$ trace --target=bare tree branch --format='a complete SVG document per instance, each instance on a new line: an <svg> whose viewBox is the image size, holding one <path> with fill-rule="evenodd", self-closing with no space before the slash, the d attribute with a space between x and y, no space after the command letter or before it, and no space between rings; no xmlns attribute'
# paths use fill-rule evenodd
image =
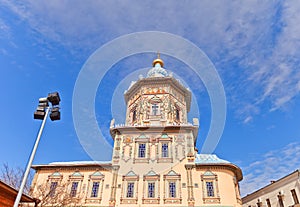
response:
<svg viewBox="0 0 300 207"><path fill-rule="evenodd" d="M24 172L24 170L19 167L15 168L11 168L8 163L3 163L0 174L0 179L4 182L18 190L19 189L23 178ZM33 178L33 175L32 170L29 174L26 184L24 188L24 193L28 194L30 190L30 185Z"/></svg>

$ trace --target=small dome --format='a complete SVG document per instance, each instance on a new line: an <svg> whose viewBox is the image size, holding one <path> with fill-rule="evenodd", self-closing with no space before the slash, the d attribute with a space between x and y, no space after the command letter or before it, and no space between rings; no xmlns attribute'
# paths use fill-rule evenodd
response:
<svg viewBox="0 0 300 207"><path fill-rule="evenodd" d="M154 67L158 62L161 66L162 68L164 65L164 63L162 59L158 58L154 60L153 61L152 66Z"/></svg>
<svg viewBox="0 0 300 207"><path fill-rule="evenodd" d="M157 59L154 60L152 64L153 66L153 68L149 70L148 75L147 73L147 77L164 77L168 76L168 75L167 71L163 68L164 63L163 60L160 59L160 56L158 52L158 56Z"/></svg>
<svg viewBox="0 0 300 207"><path fill-rule="evenodd" d="M158 51L157 55L157 59L156 59L152 62L152 66L155 67L155 66L158 62L162 68L164 65L164 63L162 59L160 59L160 54Z"/></svg>

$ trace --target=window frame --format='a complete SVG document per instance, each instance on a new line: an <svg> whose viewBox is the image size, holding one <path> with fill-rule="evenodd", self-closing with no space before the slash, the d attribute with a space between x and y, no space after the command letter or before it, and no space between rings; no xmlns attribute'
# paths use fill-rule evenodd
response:
<svg viewBox="0 0 300 207"><path fill-rule="evenodd" d="M53 181L55 180L51 181L50 185L49 196L50 198L54 198L56 194L56 190L58 186L58 181L56 180L57 181ZM53 185L54 184L56 185Z"/></svg>
<svg viewBox="0 0 300 207"><path fill-rule="evenodd" d="M143 204L149 204L151 205L160 203L160 175L156 174L157 173L152 170L151 169L148 173L143 176L143 189L144 189L142 201ZM148 189L150 185L152 185L150 188L152 189Z"/></svg>
<svg viewBox="0 0 300 207"><path fill-rule="evenodd" d="M138 193L137 195L138 190L138 186L139 176L134 173L133 171L129 171L126 175L123 176L123 185L121 195L120 201L121 199L121 204L137 204L138 198ZM128 191L129 190L131 191Z"/></svg>
<svg viewBox="0 0 300 207"><path fill-rule="evenodd" d="M161 145L161 157L164 158L169 158L169 143L165 142L164 141Z"/></svg>
<svg viewBox="0 0 300 207"><path fill-rule="evenodd" d="M283 195L280 193L281 194L277 195L279 206L280 207L284 207L283 199Z"/></svg>
<svg viewBox="0 0 300 207"><path fill-rule="evenodd" d="M146 143L138 143L138 158L146 158ZM143 149L141 149L141 146L143 146Z"/></svg>
<svg viewBox="0 0 300 207"><path fill-rule="evenodd" d="M75 198L78 194L77 194L79 183L79 181L75 180L77 181L72 181L71 183L70 196L71 198Z"/></svg>
<svg viewBox="0 0 300 207"><path fill-rule="evenodd" d="M159 103L151 103L151 116L160 116L161 115Z"/></svg>
<svg viewBox="0 0 300 207"><path fill-rule="evenodd" d="M181 192L182 190L180 186L181 186L181 175L177 173L173 170L170 170L167 174L163 176L164 178L164 188L165 186L164 193L164 204L181 204L182 202L182 197Z"/></svg>
<svg viewBox="0 0 300 207"><path fill-rule="evenodd" d="M206 188L206 193L207 197L215 197L215 193L214 184L212 180L207 181L205 182Z"/></svg>
<svg viewBox="0 0 300 207"><path fill-rule="evenodd" d="M168 185L169 187L169 191L168 189L169 196L167 197L172 198L176 198L177 197L176 194L176 189L177 185L176 187L176 181L169 181Z"/></svg>
<svg viewBox="0 0 300 207"><path fill-rule="evenodd" d="M299 200L295 189L292 189L291 192L293 198L294 204L294 205L299 204Z"/></svg>
<svg viewBox="0 0 300 207"><path fill-rule="evenodd" d="M156 195L155 190L155 182L148 182L148 196L146 197L151 198L155 198L155 193Z"/></svg>
<svg viewBox="0 0 300 207"><path fill-rule="evenodd" d="M126 199L127 198L133 198L134 196L134 184L136 183L132 182L127 182Z"/></svg>
<svg viewBox="0 0 300 207"><path fill-rule="evenodd" d="M91 192L89 193L91 193L90 196L92 198L97 198L99 195L100 185L100 181L93 181L92 184ZM98 184L96 187L95 184ZM97 187L96 189L94 188Z"/></svg>
<svg viewBox="0 0 300 207"><path fill-rule="evenodd" d="M203 200L204 204L211 203L220 203L220 198L218 186L218 176L209 170L206 170L201 176L202 188ZM210 191L209 190L213 190L213 194L208 192ZM208 186L206 185L211 182L211 186ZM211 188L209 189L208 187L209 187Z"/></svg>

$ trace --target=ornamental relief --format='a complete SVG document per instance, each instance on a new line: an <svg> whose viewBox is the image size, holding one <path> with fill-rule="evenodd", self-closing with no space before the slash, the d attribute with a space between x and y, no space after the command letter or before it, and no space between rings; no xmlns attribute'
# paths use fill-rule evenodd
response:
<svg viewBox="0 0 300 207"><path fill-rule="evenodd" d="M144 94L165 94L167 90L166 89L165 87L149 87L145 88L142 92Z"/></svg>
<svg viewBox="0 0 300 207"><path fill-rule="evenodd" d="M150 146L150 158L151 162L155 162L157 158L158 154L158 147L157 143L151 143Z"/></svg>
<svg viewBox="0 0 300 207"><path fill-rule="evenodd" d="M181 161L185 158L186 150L185 152L185 147L184 143L179 143L175 145L175 159L179 160L177 161Z"/></svg>
<svg viewBox="0 0 300 207"><path fill-rule="evenodd" d="M175 137L175 142L180 143L186 142L185 141L185 136L181 134L178 135L173 137Z"/></svg>
<svg viewBox="0 0 300 207"><path fill-rule="evenodd" d="M126 142L124 146L122 148L122 160L126 162L128 162L132 157L132 142Z"/></svg>
<svg viewBox="0 0 300 207"><path fill-rule="evenodd" d="M149 93L142 96L137 93L129 102L127 113L127 123L133 125L137 125L146 124L143 122L153 119L161 119L165 121L170 124L178 124L186 122L186 112L184 104L183 104L174 97L169 94L165 93L159 93L165 91L163 87L155 87L153 88L149 87L143 90L150 90L155 92Z"/></svg>
<svg viewBox="0 0 300 207"><path fill-rule="evenodd" d="M128 106L129 106L134 103L140 98L140 94L135 94L128 102Z"/></svg>

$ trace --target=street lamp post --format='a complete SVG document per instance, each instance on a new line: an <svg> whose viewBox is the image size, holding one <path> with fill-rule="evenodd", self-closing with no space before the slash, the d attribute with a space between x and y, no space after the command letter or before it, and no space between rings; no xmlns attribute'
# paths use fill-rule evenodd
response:
<svg viewBox="0 0 300 207"><path fill-rule="evenodd" d="M36 111L34 113L34 119L39 119L43 120L40 128L33 148L29 159L27 165L22 181L21 185L16 198L15 200L14 207L18 207L20 200L22 196L25 185L28 177L33 160L40 140L49 112L51 111L50 116L51 121L60 120L60 115L59 106L60 98L58 92L53 92L55 93L49 93L47 97L39 99L39 104ZM51 106L49 106L49 101L51 104Z"/></svg>

